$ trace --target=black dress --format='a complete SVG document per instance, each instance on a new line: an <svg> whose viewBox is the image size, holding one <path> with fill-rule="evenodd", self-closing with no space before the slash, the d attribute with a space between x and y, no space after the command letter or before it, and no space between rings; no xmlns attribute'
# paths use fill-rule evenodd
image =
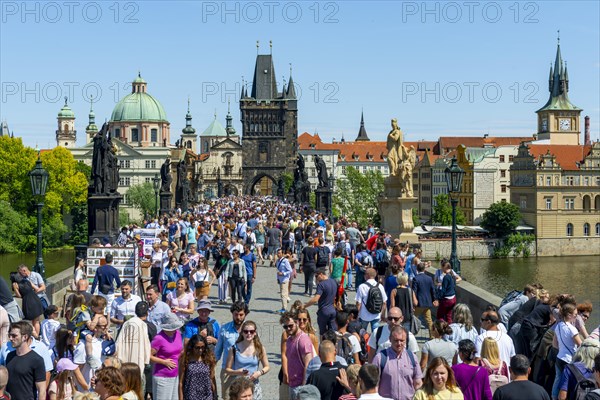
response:
<svg viewBox="0 0 600 400"><path fill-rule="evenodd" d="M18 285L19 292L21 296L22 300L22 308L24 316L24 319L32 321L43 315L43 307L42 303L40 299L35 292L30 282L26 280L22 280Z"/></svg>

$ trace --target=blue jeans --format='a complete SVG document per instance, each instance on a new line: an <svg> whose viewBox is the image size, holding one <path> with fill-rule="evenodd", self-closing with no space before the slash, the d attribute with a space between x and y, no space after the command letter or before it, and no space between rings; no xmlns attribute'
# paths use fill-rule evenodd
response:
<svg viewBox="0 0 600 400"><path fill-rule="evenodd" d="M377 329L379 326L380 322L380 318L377 318L373 320L369 321L365 321L359 318L359 321L361 325L361 328L367 330L367 329L370 323L371 327L371 333L374 333Z"/></svg>
<svg viewBox="0 0 600 400"><path fill-rule="evenodd" d="M555 364L555 379L552 388L552 399L557 399L558 397L560 386L560 382L563 375L563 371L566 365L565 361L562 360L557 358Z"/></svg>
<svg viewBox="0 0 600 400"><path fill-rule="evenodd" d="M243 294L244 300L246 304L249 304L250 302L251 297L252 293L252 288L253 282L252 284L253 275L247 275L247 279L246 284L247 287Z"/></svg>
<svg viewBox="0 0 600 400"><path fill-rule="evenodd" d="M347 274L346 278L346 287L353 287L352 265L348 265L346 273Z"/></svg>

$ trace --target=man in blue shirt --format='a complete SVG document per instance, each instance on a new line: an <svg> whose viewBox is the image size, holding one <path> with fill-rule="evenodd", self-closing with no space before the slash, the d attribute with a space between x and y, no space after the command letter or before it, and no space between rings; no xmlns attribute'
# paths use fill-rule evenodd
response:
<svg viewBox="0 0 600 400"><path fill-rule="evenodd" d="M121 285L121 282L118 271L111 265L113 261L113 255L109 253L105 257L105 264L97 268L92 285L91 293L94 294L97 286L98 288L98 294L107 300L108 319L110 320L110 311L114 300L115 282L118 289Z"/></svg>
<svg viewBox="0 0 600 400"><path fill-rule="evenodd" d="M243 294L244 300L246 304L249 304L251 298L252 292L252 286L256 278L256 257L251 251L251 244L244 244L244 253L241 257L245 264L247 274L245 291Z"/></svg>
<svg viewBox="0 0 600 400"><path fill-rule="evenodd" d="M232 315L232 321L223 325L219 331L217 343L215 349L215 355L217 362L222 359L222 366L220 376L223 400L228 400L229 387L235 377L224 373L227 358L231 347L235 345L236 340L238 339L241 327L249 311L247 304L239 300L238 302L231 304L230 311Z"/></svg>
<svg viewBox="0 0 600 400"><path fill-rule="evenodd" d="M209 347L214 351L220 331L220 325L215 319L210 317L210 313L214 311L211 302L208 300L200 300L196 309L198 312L198 317L186 323L184 330L184 345L186 345L191 337L197 334L200 334L206 337Z"/></svg>
<svg viewBox="0 0 600 400"><path fill-rule="evenodd" d="M423 314L429 330L430 339L433 339L432 333L433 325L431 314L431 307L438 307L438 302L435 298L435 293L433 279L425 273L425 263L420 263L417 267L417 274L413 280L412 284L412 288L416 295L418 302L417 301L418 306L415 308L414 317L418 317Z"/></svg>

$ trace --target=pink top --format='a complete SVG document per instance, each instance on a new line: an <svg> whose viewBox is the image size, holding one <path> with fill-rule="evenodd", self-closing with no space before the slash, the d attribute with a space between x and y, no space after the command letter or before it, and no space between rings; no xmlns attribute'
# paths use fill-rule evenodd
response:
<svg viewBox="0 0 600 400"><path fill-rule="evenodd" d="M184 309L188 309L190 305L194 303L194 297L191 292L187 292L180 298L177 297L176 292L169 292L167 295L167 303L171 305L171 307L176 307ZM180 318L185 319L189 319L191 315L181 312L174 313Z"/></svg>
<svg viewBox="0 0 600 400"><path fill-rule="evenodd" d="M167 336L163 330L155 336L151 343L151 347L157 351L155 356L162 359L171 359L175 364L175 368L169 369L165 366L158 363L154 364L154 371L153 375L157 377L164 377L173 378L178 376L178 365L179 357L183 349L183 342L181 334L177 329L172 337Z"/></svg>
<svg viewBox="0 0 600 400"><path fill-rule="evenodd" d="M64 395L63 400L71 400L73 395L72 387L71 383L68 379L64 386L63 391L64 389ZM53 380L50 384L48 389L48 393L53 393L57 395L58 395L58 385L56 380Z"/></svg>
<svg viewBox="0 0 600 400"><path fill-rule="evenodd" d="M303 381L304 370L305 368L303 359L306 354L312 354L313 348L312 342L308 334L303 332L296 336L289 336L286 343L286 354L288 361L288 368L289 386L293 388L302 385Z"/></svg>

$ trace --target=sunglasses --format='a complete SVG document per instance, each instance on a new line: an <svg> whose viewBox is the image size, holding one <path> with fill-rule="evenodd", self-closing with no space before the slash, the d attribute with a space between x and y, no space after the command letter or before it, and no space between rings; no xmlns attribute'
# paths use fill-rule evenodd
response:
<svg viewBox="0 0 600 400"><path fill-rule="evenodd" d="M586 320L589 319L590 315L588 314L582 314L584 313L580 314L582 318Z"/></svg>
<svg viewBox="0 0 600 400"><path fill-rule="evenodd" d="M298 318L298 321L301 322L308 322L308 318Z"/></svg>
<svg viewBox="0 0 600 400"><path fill-rule="evenodd" d="M490 321L490 319L486 318L481 318L481 322Z"/></svg>
<svg viewBox="0 0 600 400"><path fill-rule="evenodd" d="M400 320L402 318L400 317L390 317L392 316L386 318L388 319L386 320L390 321L395 322Z"/></svg>
<svg viewBox="0 0 600 400"><path fill-rule="evenodd" d="M203 345L199 346L195 346L194 349L197 350L201 350L205 348L205 346Z"/></svg>
<svg viewBox="0 0 600 400"><path fill-rule="evenodd" d="M255 330L243 330L243 333L246 334L253 334L257 331Z"/></svg>
<svg viewBox="0 0 600 400"><path fill-rule="evenodd" d="M294 324L289 324L287 325L283 325L283 328L287 330L293 328L294 326Z"/></svg>

